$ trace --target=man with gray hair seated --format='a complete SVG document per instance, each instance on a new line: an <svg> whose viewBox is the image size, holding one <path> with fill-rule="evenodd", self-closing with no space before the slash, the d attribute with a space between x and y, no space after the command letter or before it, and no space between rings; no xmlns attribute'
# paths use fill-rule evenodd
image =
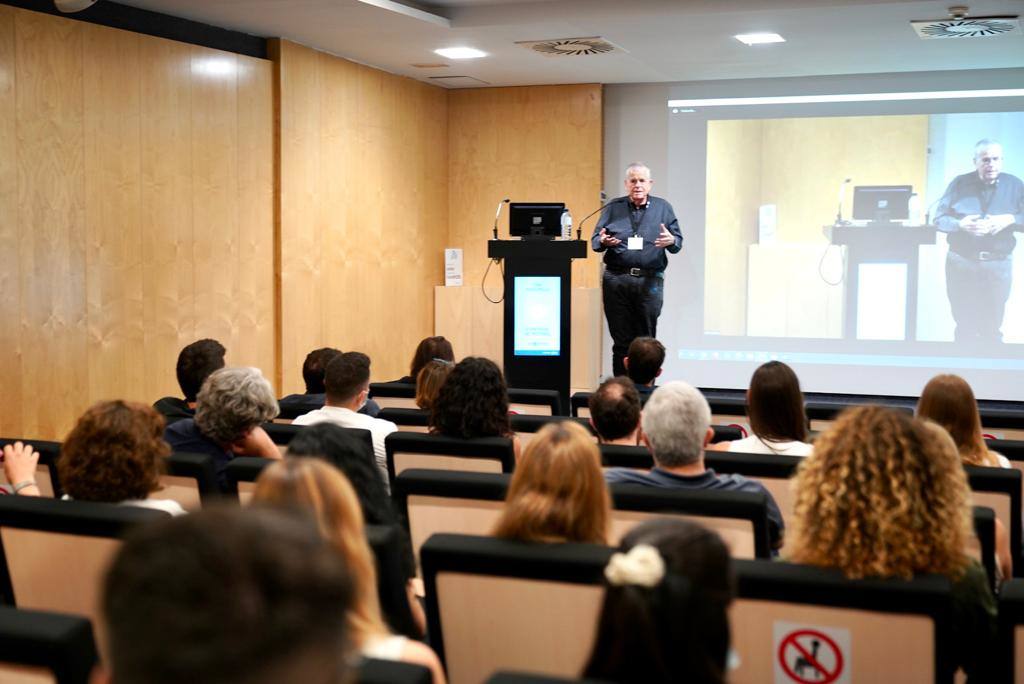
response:
<svg viewBox="0 0 1024 684"><path fill-rule="evenodd" d="M205 380L197 397L196 415L194 419L181 420L167 427L163 436L175 452L206 454L213 456L218 482L223 492L227 490L225 471L227 464L236 454L281 459L281 453L260 424L277 416L278 405L270 384L256 367L221 368L213 373Z"/></svg>
<svg viewBox="0 0 1024 684"><path fill-rule="evenodd" d="M604 471L607 483L627 483L668 488L674 488L760 492L767 496L769 532L771 546L777 550L781 545L784 525L780 511L774 499L761 483L747 479L737 474L718 474L704 466L704 450L713 436L710 407L702 394L688 383L676 381L668 383L654 391L643 410L641 440L651 452L656 466L647 472L626 468L612 468Z"/></svg>

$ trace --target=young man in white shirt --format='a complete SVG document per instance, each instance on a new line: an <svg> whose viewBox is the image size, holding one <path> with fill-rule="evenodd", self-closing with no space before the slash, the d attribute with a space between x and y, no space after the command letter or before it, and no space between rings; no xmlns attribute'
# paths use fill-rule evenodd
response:
<svg viewBox="0 0 1024 684"><path fill-rule="evenodd" d="M388 483L386 460L385 439L387 435L398 430L394 423L357 413L367 401L370 381L370 358L361 352L347 352L338 355L329 362L325 371L325 406L300 416L292 422L296 425L308 425L328 421L343 427L369 430L372 438L376 464L387 487Z"/></svg>

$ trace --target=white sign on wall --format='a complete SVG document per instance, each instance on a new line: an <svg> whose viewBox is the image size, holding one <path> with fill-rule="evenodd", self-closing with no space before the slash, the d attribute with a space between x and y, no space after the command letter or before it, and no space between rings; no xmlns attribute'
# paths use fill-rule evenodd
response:
<svg viewBox="0 0 1024 684"><path fill-rule="evenodd" d="M445 248L445 286L450 287L463 285L463 250L459 248Z"/></svg>

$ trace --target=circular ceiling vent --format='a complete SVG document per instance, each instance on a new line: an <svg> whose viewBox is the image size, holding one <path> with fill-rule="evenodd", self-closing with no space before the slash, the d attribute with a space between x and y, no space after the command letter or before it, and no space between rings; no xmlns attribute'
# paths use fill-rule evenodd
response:
<svg viewBox="0 0 1024 684"><path fill-rule="evenodd" d="M987 17L985 18L940 20L934 21L916 21L912 23L917 34L923 39L970 38L982 38L1010 34L1021 34L1020 23L1018 17Z"/></svg>
<svg viewBox="0 0 1024 684"><path fill-rule="evenodd" d="M603 54L616 51L617 47L605 39L598 37L572 38L537 41L521 41L522 45L547 56L579 56Z"/></svg>

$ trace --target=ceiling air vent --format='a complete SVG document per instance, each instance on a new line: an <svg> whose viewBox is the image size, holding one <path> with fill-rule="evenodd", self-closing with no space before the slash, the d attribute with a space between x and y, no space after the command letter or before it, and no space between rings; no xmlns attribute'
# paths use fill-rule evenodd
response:
<svg viewBox="0 0 1024 684"><path fill-rule="evenodd" d="M518 41L516 43L546 56L585 56L603 54L618 51L625 51L619 47L601 37L584 37L582 38L575 38L553 39L537 41Z"/></svg>
<svg viewBox="0 0 1024 684"><path fill-rule="evenodd" d="M999 16L995 17L959 18L939 20L911 21L913 28L921 39L976 38L985 38L1003 35L1021 35L1021 26L1018 16Z"/></svg>

